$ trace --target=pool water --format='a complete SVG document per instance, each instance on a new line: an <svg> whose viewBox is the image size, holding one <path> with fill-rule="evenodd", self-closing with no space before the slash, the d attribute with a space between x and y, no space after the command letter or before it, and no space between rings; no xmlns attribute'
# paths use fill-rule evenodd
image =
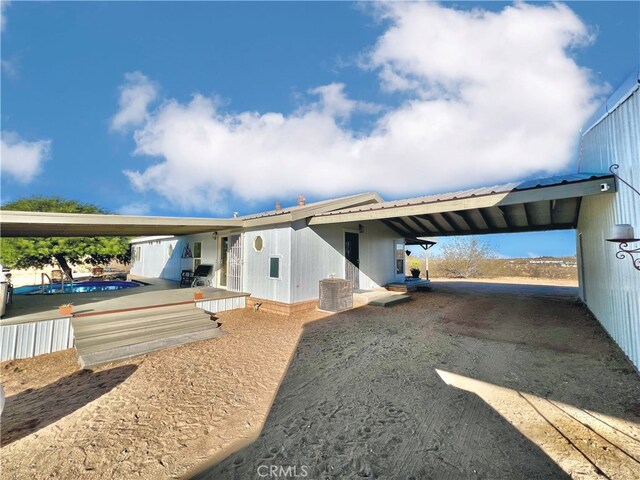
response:
<svg viewBox="0 0 640 480"><path fill-rule="evenodd" d="M34 285L18 287L14 289L13 294L18 295L39 294L82 293L111 291L138 287L142 285L136 282L122 281L86 281L88 282L69 283L65 283L63 290L61 284L45 285L44 293L39 285Z"/></svg>

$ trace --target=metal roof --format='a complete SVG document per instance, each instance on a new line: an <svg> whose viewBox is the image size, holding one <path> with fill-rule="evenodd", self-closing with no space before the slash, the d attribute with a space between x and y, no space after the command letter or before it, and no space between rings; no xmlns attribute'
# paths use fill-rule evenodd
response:
<svg viewBox="0 0 640 480"><path fill-rule="evenodd" d="M341 204L348 203L354 205L377 203L383 202L383 200L376 192L367 192L309 203L301 206L297 205L282 208L281 210L273 210L236 217L245 220L250 220L258 218L273 217L289 214L296 214L297 217L301 218L307 213L311 216L318 213L318 211L328 211L338 208L345 208Z"/></svg>
<svg viewBox="0 0 640 480"><path fill-rule="evenodd" d="M571 174L467 190L385 202L379 204L339 210L316 215L309 220L309 225L332 224L355 222L363 223L372 222L381 222L412 244L425 237L451 236L565 229L576 228L582 196L615 192L615 178L609 174Z"/></svg>
<svg viewBox="0 0 640 480"><path fill-rule="evenodd" d="M611 177L611 174L597 173L579 173L575 174L562 175L539 179L528 180L521 182L514 182L486 187L430 195L390 201L359 207L332 211L315 215L315 217L337 215L347 213L368 211L440 202L458 199L472 198L502 193L520 191L538 188L576 183L585 181Z"/></svg>

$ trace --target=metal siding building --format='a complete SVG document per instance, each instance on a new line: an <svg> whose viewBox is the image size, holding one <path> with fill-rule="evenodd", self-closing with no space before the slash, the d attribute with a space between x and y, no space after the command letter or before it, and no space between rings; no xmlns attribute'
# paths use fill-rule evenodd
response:
<svg viewBox="0 0 640 480"><path fill-rule="evenodd" d="M577 245L581 298L610 335L628 356L636 368L640 368L640 272L634 269L629 258L617 259L615 255L619 245L607 241L615 224L631 224L635 229L636 237L640 237L640 197L622 182L617 182L617 195L597 195L584 198L577 228ZM612 164L619 164L618 174L636 188L640 188L640 106L639 75L635 74L616 92L596 115L596 119L583 135L581 145L580 171L607 171ZM639 248L640 242L636 242L631 248Z"/></svg>

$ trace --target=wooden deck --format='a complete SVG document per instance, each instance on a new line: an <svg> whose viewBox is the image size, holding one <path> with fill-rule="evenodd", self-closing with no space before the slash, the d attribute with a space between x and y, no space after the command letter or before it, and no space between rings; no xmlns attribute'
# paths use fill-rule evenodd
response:
<svg viewBox="0 0 640 480"><path fill-rule="evenodd" d="M138 309L71 318L75 337L75 344L81 368L90 368L101 364L124 359L158 350L196 341L219 337L222 332L210 314L195 306L193 301L186 304L156 306Z"/></svg>
<svg viewBox="0 0 640 480"><path fill-rule="evenodd" d="M0 361L30 357L76 346L81 366L87 367L193 341L216 337L222 334L207 312L219 312L245 307L248 294L213 288L199 288L204 294L204 299L194 302L192 288L180 288L179 283L167 280L133 277L134 280L145 282L145 286L115 291L88 293L14 296L14 301L0 323ZM75 304L72 318L60 316L57 306L66 302Z"/></svg>

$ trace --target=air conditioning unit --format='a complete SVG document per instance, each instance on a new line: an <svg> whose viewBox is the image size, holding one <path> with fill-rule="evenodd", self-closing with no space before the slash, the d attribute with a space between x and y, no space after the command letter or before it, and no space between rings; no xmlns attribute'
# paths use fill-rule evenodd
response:
<svg viewBox="0 0 640 480"><path fill-rule="evenodd" d="M343 279L329 278L331 279L324 279L319 281L319 309L332 312L338 312L349 309L353 307L353 287L351 281Z"/></svg>

